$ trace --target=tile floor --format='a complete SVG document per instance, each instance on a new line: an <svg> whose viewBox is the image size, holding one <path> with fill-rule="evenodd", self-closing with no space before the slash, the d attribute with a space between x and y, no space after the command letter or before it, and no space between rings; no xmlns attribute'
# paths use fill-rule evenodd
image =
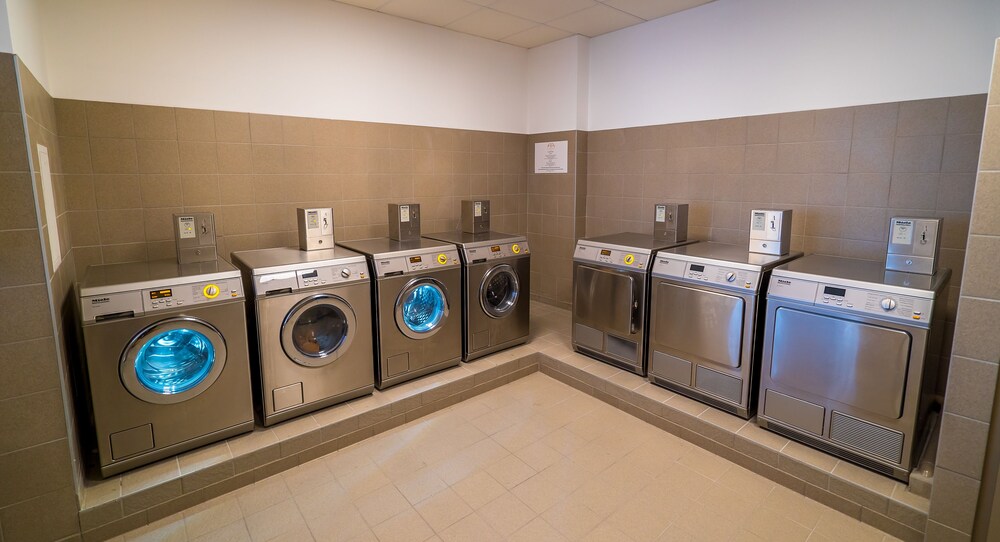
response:
<svg viewBox="0 0 1000 542"><path fill-rule="evenodd" d="M726 540L871 541L895 540L891 536L783 487L542 374L535 373L507 385L126 534L115 540L197 541L336 540L420 541L495 540L601 540L722 541Z"/></svg>

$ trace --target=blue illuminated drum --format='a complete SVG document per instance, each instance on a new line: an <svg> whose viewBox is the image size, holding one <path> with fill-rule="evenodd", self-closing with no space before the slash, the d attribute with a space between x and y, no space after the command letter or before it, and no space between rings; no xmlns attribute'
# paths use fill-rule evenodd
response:
<svg viewBox="0 0 1000 542"><path fill-rule="evenodd" d="M441 328L449 313L449 306L447 296L443 284L432 278L421 278L410 282L403 289L396 301L396 322L398 327L403 334L414 339L422 339L431 336Z"/></svg>

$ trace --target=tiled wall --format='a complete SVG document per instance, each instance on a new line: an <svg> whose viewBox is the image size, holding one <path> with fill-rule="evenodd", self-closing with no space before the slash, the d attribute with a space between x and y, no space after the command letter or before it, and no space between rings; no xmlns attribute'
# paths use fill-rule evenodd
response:
<svg viewBox="0 0 1000 542"><path fill-rule="evenodd" d="M58 148L48 127L53 125L54 113L38 93L41 88L27 70L19 67L13 55L0 55L0 170L0 193L0 254L0 330L0 435L0 526L0 540L56 540L78 534L78 502L74 479L74 464L71 454L72 438L67 429L58 351L62 346L54 335L49 289L57 296L62 289L60 272L47 276L41 239L47 225L40 231L24 128L27 119L33 148L35 141L48 143L54 171L60 166ZM22 115L16 72L20 72L27 117ZM32 150L33 163L37 164L37 153Z"/></svg>
<svg viewBox="0 0 1000 542"><path fill-rule="evenodd" d="M949 344L957 305L986 99L985 95L968 96L603 131L590 133L587 217L587 236L626 231L652 232L648 209L658 201L689 202L689 238L741 244L748 244L749 214L753 208L784 208L793 209L792 250L876 260L885 258L888 220L895 215L944 217L941 265L952 269L945 343Z"/></svg>
<svg viewBox="0 0 1000 542"><path fill-rule="evenodd" d="M526 228L525 135L510 134L108 103L55 100L66 180L67 201L78 272L90 264L174 257L172 213L214 211L221 253L257 248L297 245L295 207L333 206L337 239L355 239L387 235L388 202L415 202L421 204L423 232L457 230L462 198L490 198L493 229L523 234Z"/></svg>
<svg viewBox="0 0 1000 542"><path fill-rule="evenodd" d="M572 276L572 254L576 239L583 236L585 232L586 184L585 180L587 173L586 153L588 137L586 132L569 131L531 135L527 139L527 155L529 172L527 176L527 233L532 249L532 298L567 309L571 302ZM568 173L548 174L534 174L534 147L537 142L568 141Z"/></svg>
<svg viewBox="0 0 1000 542"><path fill-rule="evenodd" d="M965 263L964 279L961 289L950 370L927 531L927 540L968 540L973 531L974 516L983 473L1000 360L1000 284L995 277L1000 249L1000 41L998 39L983 136ZM986 532L976 533L976 538L985 540ZM985 528L984 523L977 523L977 528Z"/></svg>

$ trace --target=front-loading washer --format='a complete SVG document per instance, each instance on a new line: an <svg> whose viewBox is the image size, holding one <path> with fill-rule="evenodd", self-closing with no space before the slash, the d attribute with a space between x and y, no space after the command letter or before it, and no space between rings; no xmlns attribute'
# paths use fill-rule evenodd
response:
<svg viewBox="0 0 1000 542"><path fill-rule="evenodd" d="M372 393L374 386L371 281L364 255L340 247L329 249L306 251L290 248L277 248L236 252L232 255L234 263L243 271L244 289L255 297L248 307L253 382L255 391L255 408L263 425L268 426L328 406Z"/></svg>
<svg viewBox="0 0 1000 542"><path fill-rule="evenodd" d="M110 476L218 440L251 430L254 426L243 289L239 271L223 260L184 264L171 260L90 266L78 286L85 365L83 375L88 386L97 463L101 476Z"/></svg>
<svg viewBox="0 0 1000 542"><path fill-rule="evenodd" d="M458 247L463 266L462 302L465 315L463 322L463 361L470 361L491 353L525 343L529 337L530 263L530 252L526 237L498 232L488 231L483 233L449 232L426 234L427 238L453 243Z"/></svg>
<svg viewBox="0 0 1000 542"><path fill-rule="evenodd" d="M342 242L346 247L366 255L371 275L375 278L376 352L376 387L380 389L459 364L462 357L462 340L461 267L457 248L453 244L425 239L397 242L386 237Z"/></svg>

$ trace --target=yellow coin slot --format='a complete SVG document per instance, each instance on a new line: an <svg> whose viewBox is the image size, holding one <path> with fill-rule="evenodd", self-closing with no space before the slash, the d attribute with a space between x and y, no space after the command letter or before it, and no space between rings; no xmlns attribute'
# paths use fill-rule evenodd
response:
<svg viewBox="0 0 1000 542"><path fill-rule="evenodd" d="M520 246L519 245L515 243L516 244L512 244L511 249L514 254L519 254L521 250Z"/></svg>
<svg viewBox="0 0 1000 542"><path fill-rule="evenodd" d="M633 263L635 259L633 255L631 254L627 254L624 259L624 263L627 265L631 265Z"/></svg>
<svg viewBox="0 0 1000 542"><path fill-rule="evenodd" d="M446 254L442 253L437 256L437 260L439 264L443 265L447 263L448 262L448 258Z"/></svg>
<svg viewBox="0 0 1000 542"><path fill-rule="evenodd" d="M213 284L207 284L203 289L203 295L209 299L213 299L219 295L221 290L217 285Z"/></svg>

